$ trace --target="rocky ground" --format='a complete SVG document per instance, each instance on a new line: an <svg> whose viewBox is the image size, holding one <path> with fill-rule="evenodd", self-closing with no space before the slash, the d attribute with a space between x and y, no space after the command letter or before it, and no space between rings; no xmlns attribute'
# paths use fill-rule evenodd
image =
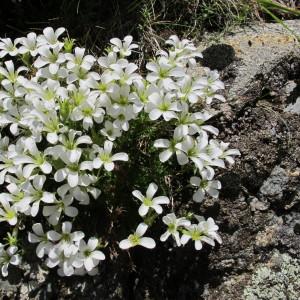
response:
<svg viewBox="0 0 300 300"><path fill-rule="evenodd" d="M283 299L296 300L300 298L300 121L300 115L284 111L288 105L295 102L300 95L300 48L293 36L278 24L264 24L242 29L232 35L228 35L215 45L203 44L204 54L203 65L219 69L226 84L228 102L213 109L222 111L213 119L213 124L221 130L221 138L240 150L242 154L231 169L218 174L223 186L221 196L218 200L206 199L201 208L199 214L214 217L219 225L223 241L222 245L213 249L207 247L201 252L195 252L193 246L177 249L166 247L148 251L141 249L133 249L130 256L125 251L119 255L112 255L102 267L99 275L93 278L70 278L59 280L55 272L44 272L34 262L28 265L25 274L16 272L5 281L0 281L2 299L122 299L199 299L212 300L249 299ZM287 25L300 34L300 21L288 21Z"/></svg>

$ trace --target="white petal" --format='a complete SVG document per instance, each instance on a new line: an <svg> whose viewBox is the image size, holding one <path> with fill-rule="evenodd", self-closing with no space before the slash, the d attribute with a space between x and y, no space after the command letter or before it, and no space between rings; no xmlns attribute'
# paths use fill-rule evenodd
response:
<svg viewBox="0 0 300 300"><path fill-rule="evenodd" d="M136 234L141 237L142 236L144 235L148 227L149 226L144 223L140 223L137 228L136 230Z"/></svg>
<svg viewBox="0 0 300 300"><path fill-rule="evenodd" d="M46 203L53 203L55 201L55 197L54 194L48 192L44 192L42 197L41 200L42 201Z"/></svg>
<svg viewBox="0 0 300 300"><path fill-rule="evenodd" d="M78 185L79 177L77 172L69 172L68 176L67 180L68 178L68 184L72 187L76 187Z"/></svg>
<svg viewBox="0 0 300 300"><path fill-rule="evenodd" d="M103 162L99 159L101 158L99 158L98 157L94 159L93 162L93 168L98 169L102 166Z"/></svg>
<svg viewBox="0 0 300 300"><path fill-rule="evenodd" d="M112 162L107 162L109 163L104 163L104 168L108 171L110 172L111 171L114 169L114 163Z"/></svg>
<svg viewBox="0 0 300 300"><path fill-rule="evenodd" d="M146 192L146 197L150 199L152 199L157 190L158 190L158 186L154 183L150 183Z"/></svg>
<svg viewBox="0 0 300 300"><path fill-rule="evenodd" d="M191 237L185 234L183 234L181 238L181 243L184 245L189 241Z"/></svg>
<svg viewBox="0 0 300 300"><path fill-rule="evenodd" d="M143 204L139 207L138 211L139 215L143 217L144 216L148 213L149 209L149 206L147 206Z"/></svg>
<svg viewBox="0 0 300 300"><path fill-rule="evenodd" d="M92 256L92 258L99 260L103 260L105 259L105 255L103 254L104 253L98 250L97 250L93 252L91 256Z"/></svg>
<svg viewBox="0 0 300 300"><path fill-rule="evenodd" d="M197 250L201 250L202 248L202 244L200 240L196 240L195 243L195 249Z"/></svg>
<svg viewBox="0 0 300 300"><path fill-rule="evenodd" d="M200 177L194 176L193 175L190 179L190 181L191 185L199 187L201 182L201 181Z"/></svg>
<svg viewBox="0 0 300 300"><path fill-rule="evenodd" d="M70 217L74 217L78 215L78 209L74 207L66 207L64 211L66 213L64 214Z"/></svg>
<svg viewBox="0 0 300 300"><path fill-rule="evenodd" d="M59 68L59 65L56 63L51 63L49 66L49 72L52 74L56 74Z"/></svg>
<svg viewBox="0 0 300 300"><path fill-rule="evenodd" d="M79 231L76 231L72 233L72 240L75 241L79 241L84 238L85 234L83 232Z"/></svg>
<svg viewBox="0 0 300 300"><path fill-rule="evenodd" d="M60 182L64 180L66 178L67 174L66 170L64 169L60 169L54 174L54 178L56 182Z"/></svg>
<svg viewBox="0 0 300 300"><path fill-rule="evenodd" d="M170 141L166 139L157 139L156 141L155 139L154 146L154 147L159 148L168 148L170 145Z"/></svg>
<svg viewBox="0 0 300 300"><path fill-rule="evenodd" d="M41 166L40 164L40 167L44 174L50 174L52 170L52 168L51 164L45 161Z"/></svg>
<svg viewBox="0 0 300 300"><path fill-rule="evenodd" d="M173 154L174 153L170 150L168 149L164 151L159 154L159 158L161 162L166 162Z"/></svg>
<svg viewBox="0 0 300 300"><path fill-rule="evenodd" d="M52 144L56 144L58 140L58 138L57 133L53 132L54 133L48 133L46 139L47 137L47 141Z"/></svg>
<svg viewBox="0 0 300 300"><path fill-rule="evenodd" d="M65 233L70 233L72 229L72 223L70 222L64 222L62 225L62 232Z"/></svg>
<svg viewBox="0 0 300 300"><path fill-rule="evenodd" d="M158 196L160 197L156 197L153 199L153 203L156 204L169 204L170 202L169 198L165 196Z"/></svg>
<svg viewBox="0 0 300 300"><path fill-rule="evenodd" d="M188 157L181 151L176 151L177 160L180 165L184 165L188 163Z"/></svg>
<svg viewBox="0 0 300 300"><path fill-rule="evenodd" d="M36 253L39 258L41 258L47 253L45 253L46 251L45 244L46 243L42 242L40 243L39 243L36 249Z"/></svg>
<svg viewBox="0 0 300 300"><path fill-rule="evenodd" d="M31 243L36 243L40 242L40 240L36 235L31 233L30 231L28 234L28 241Z"/></svg>
<svg viewBox="0 0 300 300"><path fill-rule="evenodd" d="M119 244L119 247L122 249L127 249L131 247L132 247L132 243L127 239L122 240Z"/></svg>
<svg viewBox="0 0 300 300"><path fill-rule="evenodd" d="M31 175L33 171L37 166L33 164L30 164L26 165L23 169L23 174L25 178L29 178Z"/></svg>
<svg viewBox="0 0 300 300"><path fill-rule="evenodd" d="M93 259L91 257L87 257L84 261L84 265L86 270L89 271L91 271L94 267L95 266L93 262Z"/></svg>
<svg viewBox="0 0 300 300"><path fill-rule="evenodd" d="M140 245L149 249L151 249L155 248L156 244L155 241L151 238L148 237L144 237L140 239Z"/></svg>
<svg viewBox="0 0 300 300"><path fill-rule="evenodd" d="M162 235L161 235L160 239L162 242L166 241L171 234L169 231L167 231Z"/></svg>
<svg viewBox="0 0 300 300"><path fill-rule="evenodd" d="M1 268L1 270L3 277L7 277L8 275L8 263L4 263Z"/></svg>
<svg viewBox="0 0 300 300"><path fill-rule="evenodd" d="M205 237L202 237L201 241L202 239L202 241L207 243L208 244L212 246L215 246L215 243L213 239L209 238L204 236Z"/></svg>
<svg viewBox="0 0 300 300"><path fill-rule="evenodd" d="M125 153L118 153L116 154L115 154L111 157L112 161L120 160L121 161L128 161L128 155Z"/></svg>
<svg viewBox="0 0 300 300"><path fill-rule="evenodd" d="M35 223L34 225L33 223L32 229L35 234L39 236L45 235L44 234L43 228L41 224L42 223Z"/></svg>
<svg viewBox="0 0 300 300"><path fill-rule="evenodd" d="M89 238L88 243L89 244L87 244L91 252L92 250L93 252L94 248L95 250L98 244L98 239L94 237L90 237L92 238Z"/></svg>
<svg viewBox="0 0 300 300"><path fill-rule="evenodd" d="M161 214L163 210L161 206L157 204L153 204L151 207L154 209L157 214Z"/></svg>
<svg viewBox="0 0 300 300"><path fill-rule="evenodd" d="M150 120L157 120L162 114L162 112L158 109L154 109L150 111L149 116Z"/></svg>
<svg viewBox="0 0 300 300"><path fill-rule="evenodd" d="M13 265L19 265L21 261L21 259L19 255L13 255L10 260L10 263Z"/></svg>
<svg viewBox="0 0 300 300"><path fill-rule="evenodd" d="M135 197L141 201L145 200L143 199L145 198L139 190L134 190L132 193L134 197Z"/></svg>
<svg viewBox="0 0 300 300"><path fill-rule="evenodd" d="M61 238L61 234L60 234L53 230L51 230L47 232L47 238L52 241L57 241Z"/></svg>
<svg viewBox="0 0 300 300"><path fill-rule="evenodd" d="M201 190L203 189L198 189L193 195L193 199L194 201L199 203L203 201L205 195L203 191Z"/></svg>

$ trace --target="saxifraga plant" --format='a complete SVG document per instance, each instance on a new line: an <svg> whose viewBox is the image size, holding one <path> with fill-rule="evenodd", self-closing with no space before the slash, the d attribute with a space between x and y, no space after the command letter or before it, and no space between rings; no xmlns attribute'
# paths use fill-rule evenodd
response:
<svg viewBox="0 0 300 300"><path fill-rule="evenodd" d="M121 241L110 240L124 250L138 245L151 249L157 245L151 234L151 226L160 220L167 226L160 238L161 243L173 237L174 246L183 246L192 240L196 250L200 250L205 242L214 247L216 241L221 244L217 226L212 218L205 219L190 212L178 217L177 201L171 201L166 189L152 181L160 182L168 165L172 166L167 172L184 169L191 177L184 185L194 190L192 199L200 204L206 196L218 198L221 183L214 179L216 168L223 168L234 163L233 157L240 154L238 150L229 149L229 144L217 140L218 129L206 123L212 116L206 108L215 100L226 101L219 91L225 88L217 72L203 67L203 76L195 75L196 59L202 55L189 39L179 40L177 36L171 36L166 42L168 49L159 51L154 59L146 64L147 73L139 72L137 65L127 60L138 47L128 35L123 40L112 38L104 56L97 58L86 53L84 48L75 47L71 39L61 39L66 29L46 27L40 36L32 32L25 37L14 39L6 38L0 39L1 77L0 104L0 125L1 131L0 150L0 181L2 192L0 196L0 220L2 227L0 249L0 263L3 276L7 276L9 264L20 265L23 251L26 247L25 238L31 243L36 244L36 255L50 268L56 267L59 275L66 276L98 273L98 263L105 258L105 241L111 230L104 226L95 229L93 222L99 218L98 211L89 208L99 205L108 212L108 219L115 217L114 211L121 206L137 224L129 224L130 229L135 231L126 238L126 233ZM131 129L136 133L143 130L157 159L153 164L156 171L145 171L143 165L135 164L137 183L130 187L133 196L119 197L116 184L121 181L130 184L128 178L118 173L133 161L138 162L139 147ZM133 157L128 156L127 150L135 148L137 153L130 152Z"/></svg>

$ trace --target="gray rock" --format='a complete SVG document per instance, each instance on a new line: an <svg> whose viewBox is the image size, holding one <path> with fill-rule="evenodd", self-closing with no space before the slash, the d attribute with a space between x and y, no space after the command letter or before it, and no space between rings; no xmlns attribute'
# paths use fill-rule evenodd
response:
<svg viewBox="0 0 300 300"><path fill-rule="evenodd" d="M276 166L273 170L269 178L265 181L260 189L260 193L265 197L269 199L272 203L273 202L277 200L281 200L283 196L283 191L285 188L289 180L289 178L285 170L278 166Z"/></svg>
<svg viewBox="0 0 300 300"><path fill-rule="evenodd" d="M263 23L248 27L240 28L232 33L222 38L217 45L210 45L206 43L202 44L204 55L204 64L209 67L224 70L226 83L226 97L235 111L241 109L245 104L255 101L257 97L261 96L262 91L274 93L278 93L282 87L293 73L299 73L300 57L300 49L299 44L294 36L280 24L267 24ZM295 32L300 36L300 20L293 20L284 22ZM219 47L223 54L219 56L220 63L219 64L213 51L206 49L208 45L211 48L215 49ZM224 66L224 59L227 63Z"/></svg>

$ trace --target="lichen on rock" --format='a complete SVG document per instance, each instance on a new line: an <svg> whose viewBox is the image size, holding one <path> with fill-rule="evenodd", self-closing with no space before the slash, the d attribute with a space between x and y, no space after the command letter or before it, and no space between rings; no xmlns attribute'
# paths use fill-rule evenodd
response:
<svg viewBox="0 0 300 300"><path fill-rule="evenodd" d="M299 299L300 283L300 260L293 258L287 254L282 254L276 251L268 263L259 267L252 276L251 282L244 290L243 299L248 300L268 300L272 299L281 300L295 300Z"/></svg>

